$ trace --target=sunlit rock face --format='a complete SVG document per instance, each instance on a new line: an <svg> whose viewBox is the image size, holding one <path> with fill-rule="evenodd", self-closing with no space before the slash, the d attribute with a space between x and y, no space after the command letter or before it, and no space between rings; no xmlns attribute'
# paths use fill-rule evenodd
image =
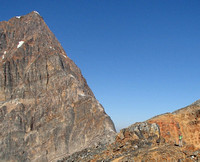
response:
<svg viewBox="0 0 200 162"><path fill-rule="evenodd" d="M0 161L55 161L74 152L79 151L87 147L103 143L112 142L115 134L114 124L101 105L96 99L90 88L88 86L79 69L67 55L54 35L49 29L38 12L33 11L29 14L24 16L17 16L9 20L8 22L4 21L0 22Z"/></svg>
<svg viewBox="0 0 200 162"><path fill-rule="evenodd" d="M196 161L200 161L200 99L192 104L184 108L178 110L172 113L168 113L156 116L148 120L143 122L139 122L132 125L127 128L121 130L117 135L115 141L111 144L107 146L101 145L100 147L92 149L86 149L82 151L77 152L70 156L59 160L63 162L74 161L78 161L82 162L89 161L93 162L98 161L104 161L123 162L128 161L132 162L134 161L138 162L143 161L143 162L156 161L160 162L167 161L173 162L176 161L186 161L191 162ZM179 145L179 134L183 135L182 144L183 145Z"/></svg>

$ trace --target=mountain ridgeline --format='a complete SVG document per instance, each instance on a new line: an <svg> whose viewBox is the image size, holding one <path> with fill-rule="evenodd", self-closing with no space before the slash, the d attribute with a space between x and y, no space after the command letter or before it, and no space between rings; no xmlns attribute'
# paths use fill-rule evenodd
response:
<svg viewBox="0 0 200 162"><path fill-rule="evenodd" d="M172 162L196 162L200 161L200 99L192 104L186 107L173 112L174 113L168 113L156 116L148 120L143 122L139 122L132 125L127 128L122 129L117 135L114 142L106 146L101 144L98 148L88 148L81 151L73 154L60 160L60 162L70 162L75 161L80 162L84 162L88 161L93 162L99 161L110 162ZM182 136L181 143L179 137Z"/></svg>

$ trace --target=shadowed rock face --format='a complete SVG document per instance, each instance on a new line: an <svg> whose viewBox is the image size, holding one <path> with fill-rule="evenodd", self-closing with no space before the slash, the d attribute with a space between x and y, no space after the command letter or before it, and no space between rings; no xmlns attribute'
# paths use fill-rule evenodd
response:
<svg viewBox="0 0 200 162"><path fill-rule="evenodd" d="M104 143L112 141L115 134L115 129L112 121L109 116L105 113L103 108L95 98L92 92L88 86L79 69L67 56L60 44L44 22L42 17L36 12L32 12L25 16L15 17L6 22L0 22L0 160L7 161L55 161L74 152L79 151L85 148L96 144L100 142Z"/></svg>

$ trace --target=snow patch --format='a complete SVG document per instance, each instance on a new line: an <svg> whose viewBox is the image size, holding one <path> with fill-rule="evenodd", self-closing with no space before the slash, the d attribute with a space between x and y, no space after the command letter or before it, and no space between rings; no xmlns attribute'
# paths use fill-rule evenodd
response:
<svg viewBox="0 0 200 162"><path fill-rule="evenodd" d="M55 47L54 49L51 45L49 48L55 50Z"/></svg>
<svg viewBox="0 0 200 162"><path fill-rule="evenodd" d="M16 16L17 19L20 19L22 17L20 16Z"/></svg>
<svg viewBox="0 0 200 162"><path fill-rule="evenodd" d="M78 95L83 97L86 96L84 92L82 92L84 91L79 89L78 91Z"/></svg>
<svg viewBox="0 0 200 162"><path fill-rule="evenodd" d="M66 55L62 55L65 57L66 59Z"/></svg>
<svg viewBox="0 0 200 162"><path fill-rule="evenodd" d="M83 93L79 93L80 96L87 96Z"/></svg>
<svg viewBox="0 0 200 162"><path fill-rule="evenodd" d="M35 11L33 12L37 14L40 15L39 12Z"/></svg>
<svg viewBox="0 0 200 162"><path fill-rule="evenodd" d="M17 48L21 47L24 43L24 41L20 41L18 44Z"/></svg>
<svg viewBox="0 0 200 162"><path fill-rule="evenodd" d="M70 77L75 78L72 74L69 74Z"/></svg>
<svg viewBox="0 0 200 162"><path fill-rule="evenodd" d="M3 54L2 59L4 59L4 55Z"/></svg>
<svg viewBox="0 0 200 162"><path fill-rule="evenodd" d="M6 52L8 51L4 51L4 54L8 53Z"/></svg>

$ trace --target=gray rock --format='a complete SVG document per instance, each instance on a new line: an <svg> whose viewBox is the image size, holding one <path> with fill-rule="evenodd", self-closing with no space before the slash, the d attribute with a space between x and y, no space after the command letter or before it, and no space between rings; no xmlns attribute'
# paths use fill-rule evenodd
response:
<svg viewBox="0 0 200 162"><path fill-rule="evenodd" d="M5 161L55 161L82 149L92 146L96 143L101 142L107 143L114 140L115 130L113 122L96 99L94 95L82 75L80 70L66 54L60 44L44 22L43 18L34 11L29 14L18 18L13 18L6 22L0 22L0 160Z"/></svg>

